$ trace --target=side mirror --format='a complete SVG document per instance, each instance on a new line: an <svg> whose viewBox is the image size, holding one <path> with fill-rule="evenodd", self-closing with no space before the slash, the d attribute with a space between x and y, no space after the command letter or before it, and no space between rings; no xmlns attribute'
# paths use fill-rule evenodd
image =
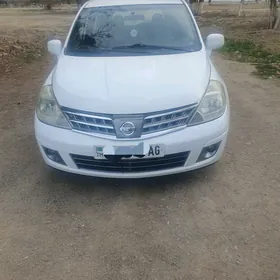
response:
<svg viewBox="0 0 280 280"><path fill-rule="evenodd" d="M62 44L60 40L53 40L49 41L47 45L48 49L49 52L54 55L59 56L62 50Z"/></svg>
<svg viewBox="0 0 280 280"><path fill-rule="evenodd" d="M211 51L215 49L221 48L224 44L224 36L221 34L211 34L207 36L205 44L208 51L211 55Z"/></svg>

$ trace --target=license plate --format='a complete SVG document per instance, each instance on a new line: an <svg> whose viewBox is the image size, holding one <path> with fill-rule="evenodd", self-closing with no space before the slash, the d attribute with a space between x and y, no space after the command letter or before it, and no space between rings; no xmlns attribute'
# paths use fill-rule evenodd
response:
<svg viewBox="0 0 280 280"><path fill-rule="evenodd" d="M163 157L164 155L164 147L163 145L159 145L155 144L157 145L150 145L149 151L146 155L145 157L153 158L154 157Z"/></svg>
<svg viewBox="0 0 280 280"><path fill-rule="evenodd" d="M163 157L165 153L164 152L164 145L160 144L152 144L154 145L149 145L148 152L144 153L144 152L139 153L138 151L137 153L129 152L134 150L134 146L122 147L122 152L123 150L125 155L130 155L133 157L135 154L140 155L146 155L143 157L148 158L150 158ZM104 151L105 150L109 151L106 149L102 146L94 146L94 158L99 159L106 159ZM110 150L112 151L107 155L119 155L118 153L114 153L118 150L117 149L112 147ZM127 147L127 152L126 150Z"/></svg>

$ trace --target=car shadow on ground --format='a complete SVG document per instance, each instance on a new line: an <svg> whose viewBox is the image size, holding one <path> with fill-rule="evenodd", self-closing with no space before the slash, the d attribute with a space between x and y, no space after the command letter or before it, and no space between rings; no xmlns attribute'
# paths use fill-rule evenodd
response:
<svg viewBox="0 0 280 280"><path fill-rule="evenodd" d="M47 180L52 182L50 188L56 188L63 189L67 192L69 191L84 195L91 195L94 193L99 193L99 195L109 195L109 194L118 196L122 194L132 193L136 192L140 195L144 195L159 193L157 194L186 188L191 188L199 182L207 184L207 183L211 178L216 176L219 163L202 169L183 173L158 177L139 179L115 179L99 178L79 175L63 172L46 167L44 171Z"/></svg>

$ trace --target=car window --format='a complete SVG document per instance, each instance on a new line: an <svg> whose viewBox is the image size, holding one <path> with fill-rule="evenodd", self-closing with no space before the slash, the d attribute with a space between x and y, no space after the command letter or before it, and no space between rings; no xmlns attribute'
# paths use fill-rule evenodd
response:
<svg viewBox="0 0 280 280"><path fill-rule="evenodd" d="M192 19L188 10L183 4L147 4L143 5L133 5L111 6L88 8L82 10L75 23L68 42L66 53L72 55L86 53L93 55L98 54L98 55L113 52L146 53L156 53L193 52L201 49L201 43Z"/></svg>

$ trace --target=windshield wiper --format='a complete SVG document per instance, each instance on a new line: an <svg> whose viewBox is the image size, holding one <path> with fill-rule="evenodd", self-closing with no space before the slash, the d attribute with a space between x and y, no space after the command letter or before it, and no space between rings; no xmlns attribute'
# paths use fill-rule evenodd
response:
<svg viewBox="0 0 280 280"><path fill-rule="evenodd" d="M151 45L144 44L138 43L137 44L127 45L119 46L111 48L114 49L147 49L156 50L165 49L181 51L187 51L187 49L178 47L170 46Z"/></svg>

